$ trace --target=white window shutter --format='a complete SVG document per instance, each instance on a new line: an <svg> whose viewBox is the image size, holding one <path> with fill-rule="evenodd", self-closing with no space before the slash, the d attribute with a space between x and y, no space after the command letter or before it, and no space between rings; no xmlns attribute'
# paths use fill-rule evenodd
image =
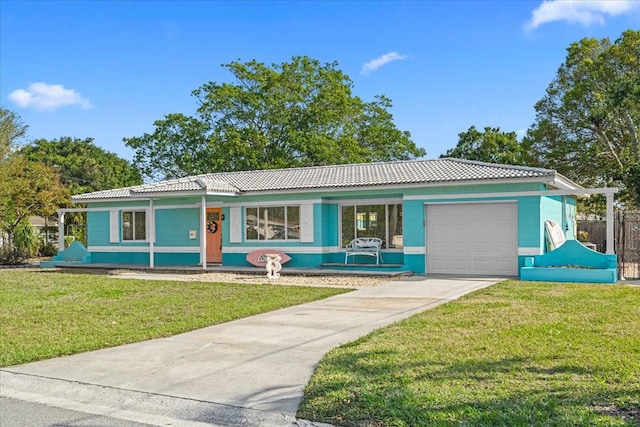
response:
<svg viewBox="0 0 640 427"><path fill-rule="evenodd" d="M119 231L120 227L119 214L119 210L109 210L109 233L110 243L119 243Z"/></svg>
<svg viewBox="0 0 640 427"><path fill-rule="evenodd" d="M146 239L144 240L155 243L155 233L153 233L152 226L151 209L146 209L145 212L145 233Z"/></svg>
<svg viewBox="0 0 640 427"><path fill-rule="evenodd" d="M229 207L229 223L230 239L230 243L242 243L242 233L243 227L241 221L241 207Z"/></svg>
<svg viewBox="0 0 640 427"><path fill-rule="evenodd" d="M310 243L314 241L314 213L313 215L314 205L312 204L302 204L300 207L300 242L308 242Z"/></svg>

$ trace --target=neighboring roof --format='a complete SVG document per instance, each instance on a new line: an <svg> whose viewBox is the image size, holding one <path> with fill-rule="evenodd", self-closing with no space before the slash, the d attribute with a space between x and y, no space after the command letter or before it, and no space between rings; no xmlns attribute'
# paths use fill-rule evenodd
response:
<svg viewBox="0 0 640 427"><path fill-rule="evenodd" d="M205 174L118 189L101 191L73 196L73 201L78 202L93 200L118 199L178 193L234 195L250 192L329 189L397 185L445 183L459 183L498 180L514 180L539 178L546 183L557 178L577 189L581 187L549 169L493 164L449 158L441 159L385 162L252 171L228 172Z"/></svg>
<svg viewBox="0 0 640 427"><path fill-rule="evenodd" d="M49 227L56 227L58 226L58 222L56 217L46 217L48 218L37 216L29 216L28 219L31 225L38 228Z"/></svg>

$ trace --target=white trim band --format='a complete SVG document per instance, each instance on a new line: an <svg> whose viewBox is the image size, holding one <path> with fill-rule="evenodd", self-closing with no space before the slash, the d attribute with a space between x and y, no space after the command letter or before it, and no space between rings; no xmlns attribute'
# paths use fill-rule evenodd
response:
<svg viewBox="0 0 640 427"><path fill-rule="evenodd" d="M527 256L540 255L542 252L540 247L519 247L518 250L518 255L521 256Z"/></svg>
<svg viewBox="0 0 640 427"><path fill-rule="evenodd" d="M315 198L311 199L290 200L268 201L262 201L240 202L222 203L222 206L227 207L256 207L289 206L296 206L302 204L319 204L323 203L323 200L319 198Z"/></svg>
<svg viewBox="0 0 640 427"><path fill-rule="evenodd" d="M587 189L565 190L530 191L512 191L498 192L476 193L442 194L405 195L402 200L437 200L460 199L504 198L515 197L538 196L584 196L594 194L613 194L618 192L618 188L614 187L608 188L597 188Z"/></svg>
<svg viewBox="0 0 640 427"><path fill-rule="evenodd" d="M124 246L120 245L118 246L90 246L86 249L90 252L110 252L117 253L115 252L132 253L145 253L150 252L150 246ZM191 246L193 247L185 246L180 247L176 246L174 247L168 246L154 246L154 253L200 253L200 249L199 246Z"/></svg>
<svg viewBox="0 0 640 427"><path fill-rule="evenodd" d="M415 247L409 246L405 246L403 249L404 254L409 255L425 255L426 253L426 246L419 246Z"/></svg>
<svg viewBox="0 0 640 427"><path fill-rule="evenodd" d="M224 253L236 253L245 254L257 250L279 250L286 253L311 254L319 254L341 252L340 248L336 246L310 247L286 246L276 246L272 247L266 246L246 247L248 246L233 247L223 246L222 251Z"/></svg>

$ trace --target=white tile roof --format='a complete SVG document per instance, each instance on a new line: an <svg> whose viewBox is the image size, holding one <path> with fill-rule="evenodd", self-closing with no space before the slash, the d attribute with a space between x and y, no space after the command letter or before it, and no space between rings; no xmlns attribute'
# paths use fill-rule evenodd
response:
<svg viewBox="0 0 640 427"><path fill-rule="evenodd" d="M553 178L558 176L554 170L546 169L494 164L447 158L442 159L386 162L378 163L356 164L268 170L214 173L198 175L119 189L101 191L73 196L74 201L79 202L91 200L118 199L147 195L159 195L169 193L209 194L213 193L233 195L248 192L279 191L292 190L346 188L390 185L465 182L496 180L515 180L529 178Z"/></svg>

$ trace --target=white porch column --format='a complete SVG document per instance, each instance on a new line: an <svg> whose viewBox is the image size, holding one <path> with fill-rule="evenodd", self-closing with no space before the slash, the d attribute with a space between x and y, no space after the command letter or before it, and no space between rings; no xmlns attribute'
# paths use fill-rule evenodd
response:
<svg viewBox="0 0 640 427"><path fill-rule="evenodd" d="M565 195L564 194L561 198L562 202L562 221L561 228L562 226L562 231L566 238L568 231L568 224L566 211L567 211L566 207L567 199Z"/></svg>
<svg viewBox="0 0 640 427"><path fill-rule="evenodd" d="M58 222L59 222L58 226L59 240L58 238L59 247L59 251L65 250L64 249L64 229L65 217L65 213L58 210Z"/></svg>
<svg viewBox="0 0 640 427"><path fill-rule="evenodd" d="M606 254L614 254L614 220L613 209L614 193L606 193Z"/></svg>
<svg viewBox="0 0 640 427"><path fill-rule="evenodd" d="M149 265L152 270L154 268L155 260L154 246L155 240L155 215L153 199L151 198L149 202L150 217L149 232L150 230L149 241L149 258L150 256Z"/></svg>
<svg viewBox="0 0 640 427"><path fill-rule="evenodd" d="M206 196L203 195L201 199L201 223L200 227L201 251L201 261L203 269L205 271L207 266L206 253L207 249L206 238L207 237L206 232Z"/></svg>

